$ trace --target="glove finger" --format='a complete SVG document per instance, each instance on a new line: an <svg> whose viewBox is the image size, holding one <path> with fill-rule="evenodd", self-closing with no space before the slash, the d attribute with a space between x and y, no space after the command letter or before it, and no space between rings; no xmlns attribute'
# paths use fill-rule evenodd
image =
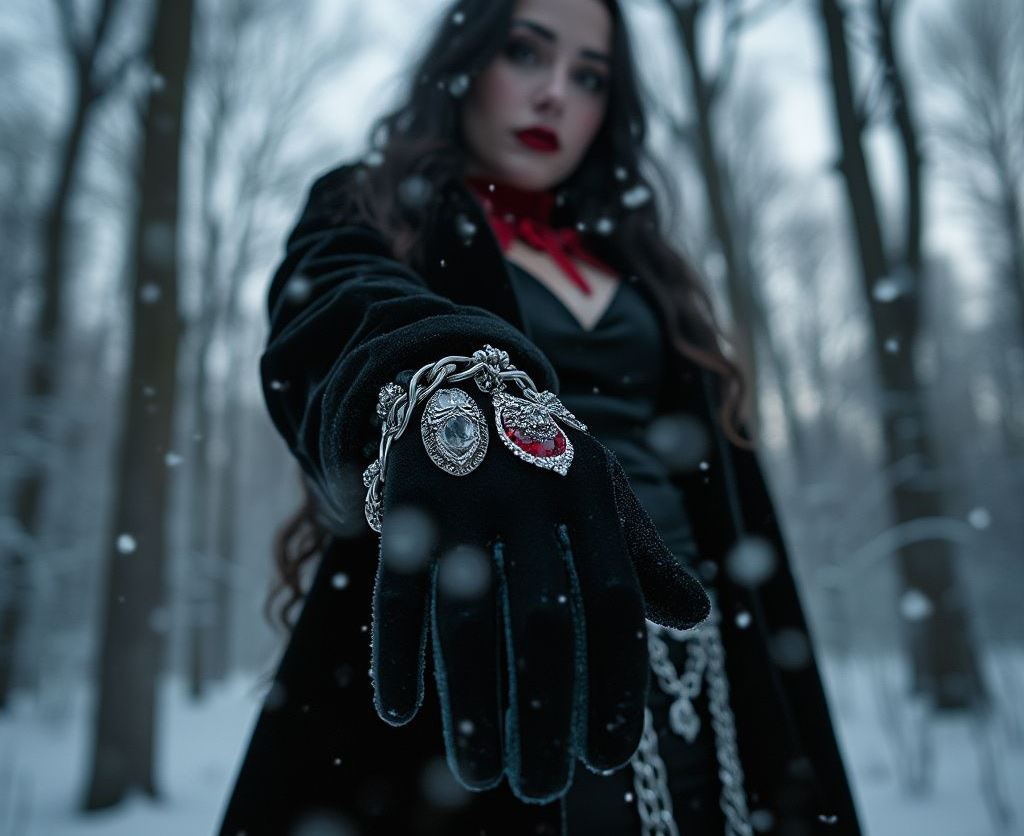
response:
<svg viewBox="0 0 1024 836"><path fill-rule="evenodd" d="M629 485L628 478L612 452L606 454L609 476L618 513L644 598L647 618L663 626L683 630L688 629L706 619L710 613L710 600L700 581L689 573L663 542L654 524Z"/></svg>
<svg viewBox="0 0 1024 836"><path fill-rule="evenodd" d="M497 580L488 547L456 543L451 549L444 549L434 567L431 615L434 663L448 763L454 775L470 790L490 789L500 783L503 772L501 725L500 623L496 593Z"/></svg>
<svg viewBox="0 0 1024 836"><path fill-rule="evenodd" d="M413 506L395 505L387 509L382 520L378 567L373 594L371 646L371 675L374 686L374 705L380 717L390 724L398 726L408 723L415 715L423 701L427 606L433 554L429 517Z"/></svg>
<svg viewBox="0 0 1024 836"><path fill-rule="evenodd" d="M566 537L578 583L585 624L587 676L586 705L586 745L582 760L594 771L619 768L628 761L639 745L642 736L649 672L644 598L619 521L611 484L605 478L590 480L585 506L577 502L570 513Z"/></svg>
<svg viewBox="0 0 1024 836"><path fill-rule="evenodd" d="M566 560L558 540L553 522L523 520L521 525L504 533L494 547L506 643L509 703L506 716L506 766L512 791L524 801L543 804L563 795L571 783L577 748L575 738L577 687L576 641Z"/></svg>

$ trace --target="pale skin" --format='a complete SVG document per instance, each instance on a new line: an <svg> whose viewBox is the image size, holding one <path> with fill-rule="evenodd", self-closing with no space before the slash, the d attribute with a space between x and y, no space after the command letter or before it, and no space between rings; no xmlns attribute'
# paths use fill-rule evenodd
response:
<svg viewBox="0 0 1024 836"><path fill-rule="evenodd" d="M607 88L610 71L612 21L606 8L597 0L517 0L505 46L472 85L462 113L462 128L469 150L466 173L475 176L490 176L526 189L547 189L555 187L575 169L600 128L607 109ZM574 259L574 263L593 289L589 296L572 284L548 254L515 239L504 255L537 277L554 294L585 329L591 330L600 320L618 288L619 278ZM558 134L559 148L555 153L543 153L520 144L514 132L535 125L543 125Z"/></svg>

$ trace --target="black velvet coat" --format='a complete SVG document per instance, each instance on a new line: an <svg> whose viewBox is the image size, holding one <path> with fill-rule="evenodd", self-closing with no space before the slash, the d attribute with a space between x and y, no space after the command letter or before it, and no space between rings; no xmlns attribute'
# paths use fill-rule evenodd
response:
<svg viewBox="0 0 1024 836"><path fill-rule="evenodd" d="M375 457L379 431L373 413L379 388L403 369L414 369L448 354L467 354L487 343L507 349L514 364L529 372L539 387L558 392L558 378L548 359L525 337L503 255L480 207L461 183L447 185L427 236L428 254L417 272L395 260L381 234L346 214L344 197L359 167L345 164L316 180L267 295L271 330L261 364L264 393L272 419L302 467L335 536L324 555L256 725L219 831L230 836L303 832L296 823L348 825L341 833L434 834L577 833L567 801L532 806L518 801L503 782L496 789L461 797L447 775L433 674L428 661L426 699L414 721L396 729L378 718L371 702L369 627L378 538L363 520L361 470ZM779 631L808 632L775 512L756 456L729 443L711 417L718 397L713 375L691 366L674 367L661 412L691 412L706 426L710 440L706 469L677 475L701 555L719 566L737 537L755 535L768 539L780 560L769 580L753 589L732 583L723 568L716 576L729 683L749 804L768 834L858 834L860 830L813 651L800 666L772 654ZM624 276L630 274L629 257L598 241L593 249ZM736 621L740 612L749 613L749 623Z"/></svg>

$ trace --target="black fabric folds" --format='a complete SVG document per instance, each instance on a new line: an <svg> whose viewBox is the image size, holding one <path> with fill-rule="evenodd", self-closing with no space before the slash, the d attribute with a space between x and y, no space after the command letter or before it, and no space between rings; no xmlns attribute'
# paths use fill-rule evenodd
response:
<svg viewBox="0 0 1024 836"><path fill-rule="evenodd" d="M406 434L392 444L385 483L381 555L374 595L373 672L378 714L398 726L412 720L423 698L424 655L429 631L449 762L455 775L471 790L494 787L505 773L515 794L529 803L547 803L569 790L577 757L594 771L624 767L640 743L648 678L646 618L683 630L707 618L711 604L700 583L683 568L661 540L612 453L585 431L564 428L575 453L566 476L519 460L491 432L488 450L478 468L463 476L451 476L432 463L417 433L420 405ZM432 547L410 566L408 513L412 508L429 523L413 530L434 532ZM467 591L464 584L438 582L448 565L465 577L468 558L470 575L483 577ZM489 422L490 400L469 381L465 391Z"/></svg>
<svg viewBox="0 0 1024 836"><path fill-rule="evenodd" d="M403 369L416 368L451 353L469 355L487 343L507 350L516 365L530 374L538 386L558 393L558 378L548 359L515 327L489 311L476 306L458 304L430 290L419 275L394 258L382 236L370 226L352 221L338 223L329 196L343 188L347 170L334 170L314 181L303 213L287 239L285 256L274 276L267 296L270 331L260 367L265 400L272 420L318 492L331 526L340 534L353 535L365 527L361 470L374 458L379 432L372 423L378 390Z"/></svg>
<svg viewBox="0 0 1024 836"><path fill-rule="evenodd" d="M378 389L397 375L451 353L468 354L487 343L507 350L513 362L574 409L569 355L532 336L501 250L480 207L459 182L444 185L421 239L425 247L414 271L397 260L379 232L357 220L346 197L362 165L343 164L315 181L267 295L271 329L260 365L269 414L317 494L324 522L332 531L238 768L219 831L224 836L275 836L326 827L353 833L440 836L524 834L569 836L641 832L636 810L622 799L632 786L629 766L606 776L578 766L569 791L551 803L525 803L506 779L493 783L500 768L524 777L519 789L530 796L523 768L492 747L496 737L509 746L505 715L495 711L477 746L458 755L458 781L448 762L444 716L461 718L466 701L442 706L436 683L455 680L470 704L485 690L508 699L508 661L501 654L505 596L512 611L528 586L511 562L523 544L495 536L493 557L507 584L491 588L497 604L493 623L458 608L431 623L427 607L416 608L404 654L417 662L404 685L390 692L397 714L382 722L368 668L380 542L363 519L362 469L376 457L379 432L374 416ZM665 384L656 405L658 415L687 415L709 442L701 466L671 476L693 531L673 520L665 485L645 489L625 446L595 421L591 433L614 453L647 512L668 535L675 553L699 555L701 569L714 568L727 673L746 790L751 804L775 816L775 832L859 836L857 817L774 504L756 454L730 444L715 421L722 401L713 373L684 361L666 347L662 355ZM775 574L756 589L732 582L724 565L738 539L764 537L778 558ZM558 519L550 569L587 566L587 505L572 519ZM605 740L594 738L590 712L603 713L600 681L589 686L587 713L577 705L576 750L616 759L614 726ZM614 497L594 500L594 510L614 504L623 517L635 512L607 456L603 473L595 456L589 477ZM456 641L506 679L492 691L490 673L480 677L442 653L435 658L430 633L442 636L438 649ZM795 669L781 665L771 651L779 630L797 631L809 638L806 663ZM623 277L632 273L638 253L621 251L610 237L595 236L587 243ZM671 612L674 601L657 598L658 574L637 571L647 610ZM666 331L671 313L641 280L634 284ZM557 788L567 764L556 756L535 774L543 784ZM579 693L585 677L600 680L600 660L589 655L590 669L561 677ZM672 783L694 766L663 749ZM588 646L601 643L602 621L584 610ZM625 294L604 322L634 320ZM683 801L678 822L683 833L697 827ZM686 786L679 791L712 797L715 787ZM538 524L527 539L529 545L551 527ZM618 383L638 391L621 369ZM487 543L495 530L472 532Z"/></svg>

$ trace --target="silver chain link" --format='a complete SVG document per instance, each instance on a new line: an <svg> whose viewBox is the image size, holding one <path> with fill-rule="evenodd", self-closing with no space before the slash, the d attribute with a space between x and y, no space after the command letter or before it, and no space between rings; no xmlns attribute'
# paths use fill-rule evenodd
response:
<svg viewBox="0 0 1024 836"><path fill-rule="evenodd" d="M454 383L473 378L481 391L490 393L505 390L505 381L514 381L519 387L524 397L537 402L543 397L528 374L511 364L507 351L487 345L474 352L472 356L450 355L423 366L415 372L404 389L396 383L388 383L379 390L376 412L382 423L378 457L363 472L363 485L368 488L364 505L367 522L375 532L380 533L384 484L388 455L393 442L405 432L416 407L444 383ZM460 366L466 366L462 371L456 371Z"/></svg>
<svg viewBox="0 0 1024 836"><path fill-rule="evenodd" d="M711 616L700 625L687 631L673 630L648 621L648 646L651 665L659 685L666 694L674 698L669 710L670 725L674 733L693 743L700 729L700 717L692 706L705 675L708 683L708 704L715 744L721 787L720 805L726 818L726 836L750 836L753 832L743 787L744 777L736 741L735 719L729 704L729 687L724 664L724 649L719 628L721 617L713 589L707 591L712 601ZM679 833L673 817L671 796L667 784L667 771L658 751L652 713L647 707L641 744L631 761L643 836L660 836ZM687 655L682 676L677 672L661 634L686 642Z"/></svg>
<svg viewBox="0 0 1024 836"><path fill-rule="evenodd" d="M724 664L724 649L718 624L720 618L714 618L712 624L706 627L708 659L708 682L709 710L712 720L711 724L715 735L716 750L719 766L719 776L722 786L720 805L726 816L726 836L749 836L753 833L743 784L744 776L737 746L735 720L729 704L729 687Z"/></svg>
<svg viewBox="0 0 1024 836"><path fill-rule="evenodd" d="M692 702L699 694L707 662L707 653L702 642L696 639L698 635L662 627L652 622L648 635L651 666L664 693L675 698L670 706L669 715L670 725L674 733L693 743L700 729L700 721ZM686 641L692 634L694 639L686 642L687 654L682 675L678 674L669 656L668 646L658 635L664 631L679 641Z"/></svg>
<svg viewBox="0 0 1024 836"><path fill-rule="evenodd" d="M640 745L630 761L634 771L634 789L645 836L652 834L659 836L678 836L679 832L673 816L672 802L667 786L667 773L665 765L658 752L657 735L653 725L653 716L649 707L645 707L644 724Z"/></svg>

